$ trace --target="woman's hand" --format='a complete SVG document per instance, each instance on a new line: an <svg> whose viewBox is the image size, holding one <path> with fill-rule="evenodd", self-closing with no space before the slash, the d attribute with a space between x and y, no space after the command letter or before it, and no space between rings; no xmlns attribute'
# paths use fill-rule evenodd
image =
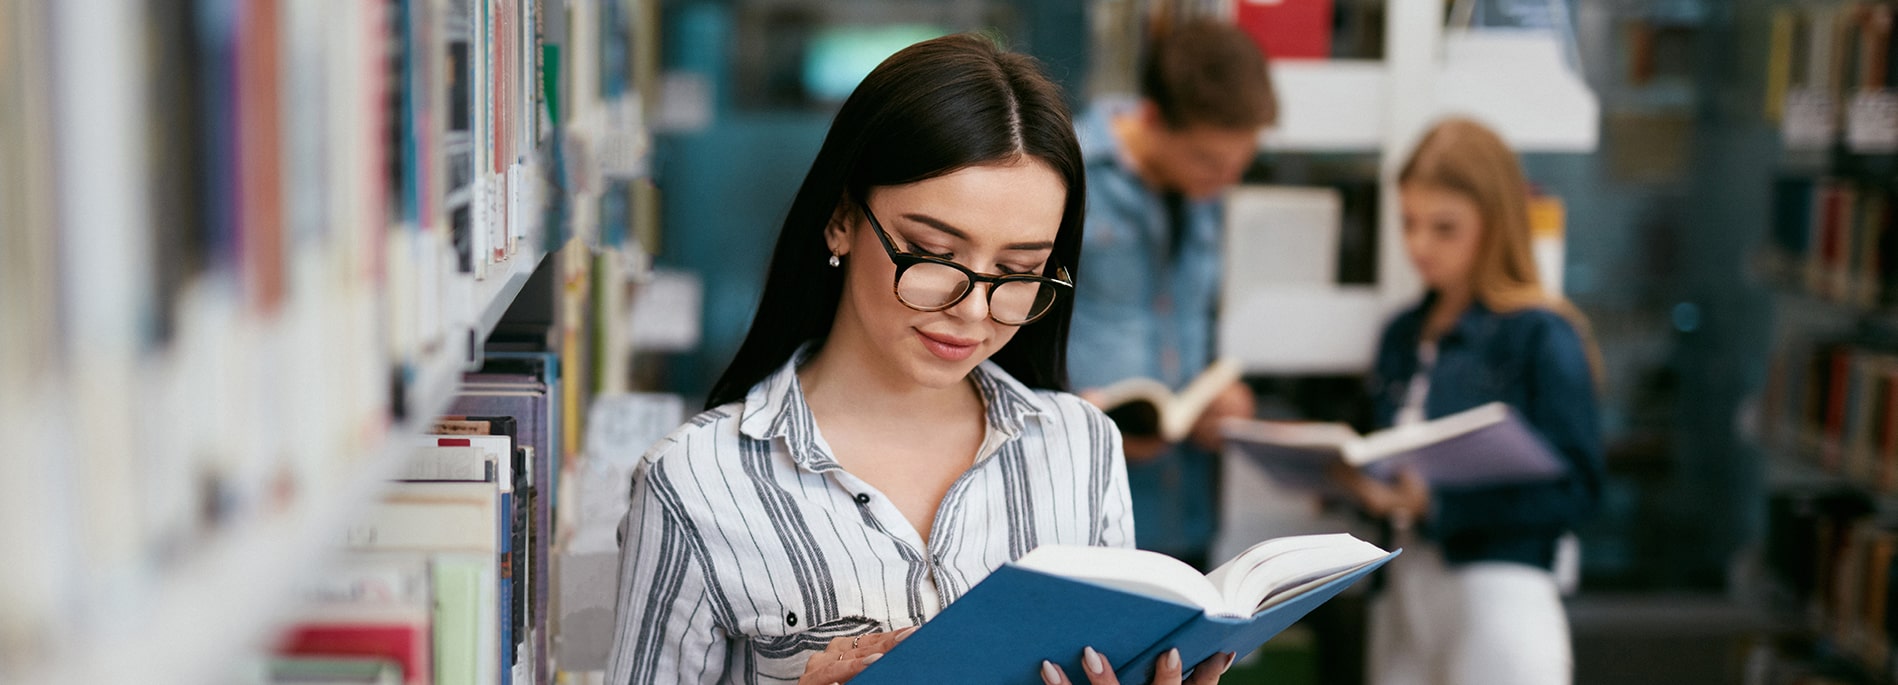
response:
<svg viewBox="0 0 1898 685"><path fill-rule="evenodd" d="M1229 668L1235 657L1233 653L1220 653L1208 658L1197 665L1191 678L1184 681L1184 685L1214 685ZM1105 656L1089 647L1083 650L1082 667L1090 685L1119 685L1113 668ZM1152 685L1182 685L1183 672L1180 655L1176 648L1163 654L1157 661ZM1061 668L1048 661L1043 661L1040 677L1048 685L1072 685Z"/></svg>
<svg viewBox="0 0 1898 685"><path fill-rule="evenodd" d="M807 662L805 672L799 680L799 685L835 685L843 683L854 677L915 631L917 627L913 626L897 631L865 634L851 637L840 637L832 640L823 651L813 654Z"/></svg>
<svg viewBox="0 0 1898 685"><path fill-rule="evenodd" d="M1365 475L1355 468L1337 461L1331 468L1329 474L1332 480L1353 497L1365 512L1376 517L1390 519L1400 524L1418 521L1428 514L1431 502L1431 495L1428 484L1413 468L1400 469L1396 483L1389 485Z"/></svg>

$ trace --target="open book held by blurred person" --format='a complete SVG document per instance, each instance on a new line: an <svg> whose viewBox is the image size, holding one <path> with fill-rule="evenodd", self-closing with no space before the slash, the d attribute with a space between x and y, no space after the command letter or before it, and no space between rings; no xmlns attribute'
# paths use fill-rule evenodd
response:
<svg viewBox="0 0 1898 685"><path fill-rule="evenodd" d="M1336 487L1326 473L1341 464L1362 470L1373 477L1392 481L1400 469L1413 468L1435 490L1560 478L1567 472L1563 463L1514 410L1501 403L1491 403L1437 419L1361 435L1345 424L1251 420L1231 420L1221 427L1229 448L1249 456L1282 486L1331 492Z"/></svg>
<svg viewBox="0 0 1898 685"><path fill-rule="evenodd" d="M1190 434L1196 421L1220 394L1241 377L1241 368L1233 359L1221 358L1210 365L1176 394L1156 379L1141 377L1126 379L1101 388L1091 399L1113 420L1128 439L1157 438L1169 443L1179 442Z"/></svg>

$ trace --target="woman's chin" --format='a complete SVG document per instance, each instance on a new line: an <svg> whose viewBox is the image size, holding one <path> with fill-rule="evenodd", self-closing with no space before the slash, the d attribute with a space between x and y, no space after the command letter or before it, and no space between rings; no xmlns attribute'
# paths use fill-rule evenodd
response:
<svg viewBox="0 0 1898 685"><path fill-rule="evenodd" d="M952 387L965 381L969 373L985 358L975 354L963 360L951 361L940 359L926 350L917 350L917 354L912 356L907 373L918 386L931 389L942 389Z"/></svg>

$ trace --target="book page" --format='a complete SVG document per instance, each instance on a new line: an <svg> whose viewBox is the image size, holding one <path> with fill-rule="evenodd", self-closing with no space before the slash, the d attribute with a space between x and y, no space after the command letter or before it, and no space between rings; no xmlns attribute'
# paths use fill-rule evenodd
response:
<svg viewBox="0 0 1898 685"><path fill-rule="evenodd" d="M1019 567L1088 582L1132 593L1210 610L1219 610L1227 604L1207 578L1186 563L1160 553L1134 549L1061 545L1043 545L1014 562Z"/></svg>
<svg viewBox="0 0 1898 685"><path fill-rule="evenodd" d="M1350 426L1340 423L1252 420L1233 420L1222 425L1222 434L1229 440L1245 442L1258 442L1289 446L1330 448L1342 451L1344 446L1361 441L1360 436Z"/></svg>
<svg viewBox="0 0 1898 685"><path fill-rule="evenodd" d="M1118 381L1100 389L1099 400L1104 410L1110 410L1124 404L1136 401L1148 401L1157 406L1164 406L1173 402L1174 396L1170 389L1158 381L1150 378L1137 377Z"/></svg>
<svg viewBox="0 0 1898 685"><path fill-rule="evenodd" d="M1242 369L1233 359L1222 357L1214 362L1178 393L1171 405L1164 408L1162 415L1162 435L1171 441L1182 439L1191 431L1193 425L1215 398L1241 377Z"/></svg>
<svg viewBox="0 0 1898 685"><path fill-rule="evenodd" d="M1416 449L1475 431L1508 420L1508 406L1497 401L1424 423L1398 427L1370 434L1360 442L1344 447L1345 460L1355 466L1362 466L1393 455Z"/></svg>
<svg viewBox="0 0 1898 685"><path fill-rule="evenodd" d="M1326 534L1278 538L1255 545L1209 574L1207 578L1220 593L1225 603L1225 612L1237 616L1248 616L1269 598L1282 593L1286 596L1296 595L1295 589L1307 587L1312 580L1332 576L1386 556L1384 550L1348 534Z"/></svg>

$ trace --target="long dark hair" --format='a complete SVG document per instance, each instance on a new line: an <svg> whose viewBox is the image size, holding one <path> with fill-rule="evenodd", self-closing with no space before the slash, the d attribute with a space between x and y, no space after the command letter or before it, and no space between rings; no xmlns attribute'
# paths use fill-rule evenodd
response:
<svg viewBox="0 0 1898 685"><path fill-rule="evenodd" d="M773 254L759 307L742 346L709 395L708 408L743 399L752 387L784 365L804 342L828 338L842 294L843 270L826 266L830 253L823 234L828 223L850 199L866 199L871 187L901 185L938 177L967 167L1008 162L1024 157L1042 160L1065 179L1067 197L1049 268L1064 266L1078 279L1085 198L1084 172L1070 114L1059 88L1046 77L1033 57L1005 51L985 37L960 33L917 43L889 57L867 76L842 105L786 217ZM1046 316L1020 329L1012 340L990 358L1029 387L1063 390L1067 387L1065 356L1073 298L1063 296Z"/></svg>

